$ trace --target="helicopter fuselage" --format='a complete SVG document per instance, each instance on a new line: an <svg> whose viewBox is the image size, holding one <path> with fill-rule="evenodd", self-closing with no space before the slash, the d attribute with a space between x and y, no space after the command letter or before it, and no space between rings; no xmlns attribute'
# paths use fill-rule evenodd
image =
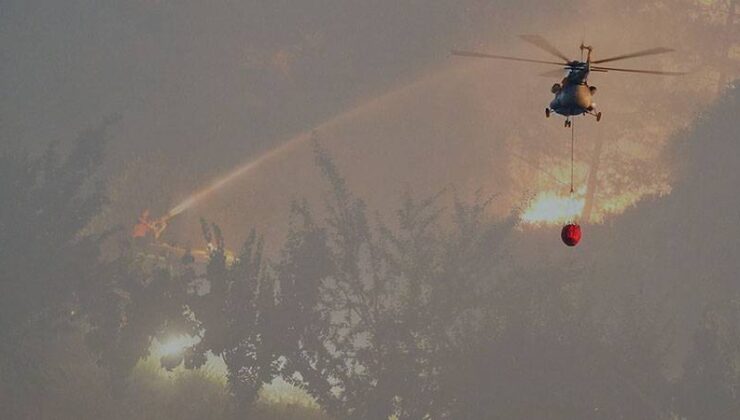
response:
<svg viewBox="0 0 740 420"><path fill-rule="evenodd" d="M594 110L594 103L592 98L594 89L587 84L588 70L575 69L571 71L562 81L561 85L555 84L552 89L555 96L548 107L557 113L566 116L580 115Z"/></svg>

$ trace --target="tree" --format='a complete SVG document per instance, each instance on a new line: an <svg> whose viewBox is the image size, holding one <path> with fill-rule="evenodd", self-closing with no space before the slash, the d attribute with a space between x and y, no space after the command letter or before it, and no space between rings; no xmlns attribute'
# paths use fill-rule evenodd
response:
<svg viewBox="0 0 740 420"><path fill-rule="evenodd" d="M59 378L55 367L44 362L45 348L53 343L57 333L72 325L77 290L95 271L100 237L82 236L78 233L97 213L104 202L101 185L95 177L102 163L108 125L114 123L113 119L82 133L65 157L57 151L57 144L51 144L41 156L35 157L21 149L8 147L0 151L0 177L2 184L0 191L0 280L0 392L4 407L9 407L5 414L11 417L21 416L31 397L40 393L53 377Z"/></svg>
<svg viewBox="0 0 740 420"><path fill-rule="evenodd" d="M208 350L217 356L222 356L226 364L229 389L235 398L239 412L245 412L255 401L262 386L269 383L276 377L277 351L274 339L280 336L281 331L272 331L270 323L275 311L274 280L267 270L262 255L262 241L253 230L236 260L231 264L227 263L223 238L219 228L202 222L206 242L213 245L207 270L208 293L194 294L188 299L188 305L198 323L201 339L185 356L185 363L188 368L199 367L205 363Z"/></svg>

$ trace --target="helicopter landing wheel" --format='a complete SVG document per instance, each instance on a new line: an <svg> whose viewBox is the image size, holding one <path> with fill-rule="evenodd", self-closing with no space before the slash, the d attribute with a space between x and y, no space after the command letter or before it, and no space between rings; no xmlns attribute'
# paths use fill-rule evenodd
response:
<svg viewBox="0 0 740 420"><path fill-rule="evenodd" d="M603 113L599 112L596 115L596 121L599 122L601 120L602 114Z"/></svg>
<svg viewBox="0 0 740 420"><path fill-rule="evenodd" d="M549 118L550 116L550 112L551 112L549 108L546 108L545 110L545 114L546 118Z"/></svg>

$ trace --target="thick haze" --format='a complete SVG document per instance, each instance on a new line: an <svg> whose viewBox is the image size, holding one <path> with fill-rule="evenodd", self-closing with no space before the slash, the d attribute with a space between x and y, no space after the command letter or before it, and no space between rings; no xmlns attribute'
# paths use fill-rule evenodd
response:
<svg viewBox="0 0 740 420"><path fill-rule="evenodd" d="M408 187L431 193L452 186L466 196L475 191L503 194L501 213L544 190L563 189L564 159L554 168L547 160L567 157L567 133L554 121L541 118L553 80L536 76L550 67L451 58L448 51L455 47L547 58L547 54L516 39L517 33L541 33L574 58L581 38L594 45L597 57L659 45L676 47L680 54L632 60L633 67L699 70L699 74L677 80L620 74L594 75L591 82L601 88L595 100L606 115L600 127L591 119L577 122L579 156L586 162L597 138L611 143L606 150L632 148L646 125L655 133L649 150L627 151L652 161L666 137L712 96L712 74L696 64L696 33L685 34L658 11L644 10L622 17L608 3L494 2L433 3L423 2L270 2L266 3L151 1L113 2L5 2L2 9L3 45L2 109L4 137L39 147L51 139L67 141L81 130L115 114L122 118L112 129L114 139L108 167L113 186L110 222L127 224L146 207L159 214L240 164L313 129L336 155L350 180L370 203L387 207ZM277 207L298 195L314 195L318 183L307 148L298 148L234 182L230 190L213 196L171 225L170 241L198 241L197 217L205 216L242 234L228 241L241 241L251 225L266 229ZM658 181L637 180L632 195L666 190ZM646 124L637 106L649 104L652 121ZM589 167L579 168L579 179L585 181ZM628 34L608 29L630 25ZM679 35L693 44L678 43ZM656 25L671 29L653 32ZM559 172L554 179L543 174Z"/></svg>
<svg viewBox="0 0 740 420"><path fill-rule="evenodd" d="M0 0L0 250L0 395L0 415L24 413L25 418L52 418L57 407L65 418L239 418L263 404L265 384L277 395L301 389L298 399L320 419L407 419L551 418L570 419L603 412L603 418L732 419L740 408L740 287L739 141L740 19L736 0L606 1L392 1ZM601 123L590 117L575 118L575 194L569 198L570 134L559 115L544 118L556 77L539 77L552 66L450 56L450 49L460 49L546 60L553 58L517 36L539 33L571 58L579 59L579 43L592 44L595 59L661 46L676 49L673 53L615 62L619 67L688 72L684 77L664 77L611 72L590 74ZM145 208L155 217L173 215L157 246L131 239L130 231ZM571 217L582 223L585 237L577 248L566 248L560 241L560 226ZM30 368L39 360L62 371L60 382L48 381ZM216 361L219 370L194 379L184 371ZM177 333L182 342L168 368L166 348ZM69 328L43 344L59 324ZM58 141L59 156L46 148Z"/></svg>

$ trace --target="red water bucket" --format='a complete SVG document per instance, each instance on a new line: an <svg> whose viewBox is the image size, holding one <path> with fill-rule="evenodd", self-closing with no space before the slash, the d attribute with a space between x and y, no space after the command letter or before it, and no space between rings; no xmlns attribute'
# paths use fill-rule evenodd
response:
<svg viewBox="0 0 740 420"><path fill-rule="evenodd" d="M561 235L562 240L567 246L571 247L576 246L579 242L582 236L581 227L577 224L572 223L566 225L562 228Z"/></svg>

